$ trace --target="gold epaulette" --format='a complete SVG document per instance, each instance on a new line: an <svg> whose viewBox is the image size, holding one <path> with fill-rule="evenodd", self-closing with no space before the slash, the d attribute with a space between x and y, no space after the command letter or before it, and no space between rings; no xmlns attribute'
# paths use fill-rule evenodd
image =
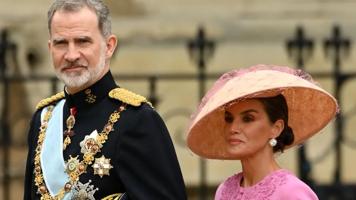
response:
<svg viewBox="0 0 356 200"><path fill-rule="evenodd" d="M135 93L130 91L123 88L115 88L109 92L109 95L111 98L119 100L127 104L134 106L139 106L143 103L148 103L152 108L152 104L144 97Z"/></svg>
<svg viewBox="0 0 356 200"><path fill-rule="evenodd" d="M40 101L36 106L36 108L37 110L42 108L55 102L65 97L65 96L64 92L59 92L61 93L58 93L48 98L46 98Z"/></svg>

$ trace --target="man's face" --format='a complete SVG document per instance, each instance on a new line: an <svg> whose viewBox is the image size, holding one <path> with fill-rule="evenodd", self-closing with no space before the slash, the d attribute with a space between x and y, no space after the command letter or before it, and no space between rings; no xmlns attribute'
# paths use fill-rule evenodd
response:
<svg viewBox="0 0 356 200"><path fill-rule="evenodd" d="M99 29L97 16L93 11L86 7L85 7L78 11L72 12L59 10L53 16L51 24L51 30L49 43L49 47L56 73L59 79L61 79L65 84L69 93L74 93L84 89L95 83L97 81L109 70L109 60L116 46L116 37L112 35L105 39L102 35Z"/></svg>

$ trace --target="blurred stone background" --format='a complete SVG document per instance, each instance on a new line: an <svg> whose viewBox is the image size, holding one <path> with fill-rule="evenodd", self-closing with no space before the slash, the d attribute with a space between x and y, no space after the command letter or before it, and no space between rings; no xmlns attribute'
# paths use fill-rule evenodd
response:
<svg viewBox="0 0 356 200"><path fill-rule="evenodd" d="M333 61L324 54L323 41L331 36L333 26L337 24L341 29L343 35L351 41L356 41L356 0L178 0L105 0L111 9L113 32L119 37L119 47L112 61L111 68L121 86L150 97L149 84L146 80L136 80L120 79L120 75L154 75L158 78L156 92L159 101L156 107L166 122L173 139L191 200L198 196L200 177L199 158L189 151L185 144L185 132L190 114L194 111L199 99L198 81L191 79L177 80L160 79L160 75L175 74L197 74L198 68L190 58L187 48L187 41L195 37L198 27L204 27L208 38L215 41L215 50L207 65L207 74L218 75L229 70L261 63L296 66L295 60L289 58L286 49L286 41L294 36L296 27L302 25L307 36L314 40L314 48L305 64L305 71L329 73L333 72ZM54 73L47 49L48 34L46 12L52 0L0 0L0 30L7 29L9 33L9 38L17 47L15 57L7 56L7 76L52 76ZM51 84L47 81L18 82L10 84L8 119L12 138L10 154L11 199L22 199L22 185L25 166L27 127L36 103L43 98L51 95ZM356 163L355 133L356 115L356 78L347 81L342 88L340 100L341 109L345 116L344 141L341 145L341 184L356 184L356 172L353 167ZM334 124L330 124L322 133L311 139L307 144L307 156L312 162L312 178L318 184L333 184L335 164L335 152L332 145L336 139ZM240 171L239 161L209 161L207 163L207 180L209 191L208 199L213 199L213 193L218 183L234 173ZM346 73L356 73L356 52L351 46L348 54L343 54L341 72ZM295 149L278 156L281 165L297 174L297 158ZM330 78L319 78L314 78L329 92L334 93L334 80ZM0 180L3 180L4 154L1 150L0 164ZM1 83L0 110L4 108L3 83ZM3 196L3 184L0 183L0 200ZM208 88L213 82L213 78L207 81Z"/></svg>

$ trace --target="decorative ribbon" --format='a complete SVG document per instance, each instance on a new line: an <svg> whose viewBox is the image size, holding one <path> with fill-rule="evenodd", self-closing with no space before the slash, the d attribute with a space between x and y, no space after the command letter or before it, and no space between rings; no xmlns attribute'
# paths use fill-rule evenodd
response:
<svg viewBox="0 0 356 200"><path fill-rule="evenodd" d="M43 175L44 180L46 184L48 190L51 196L56 196L63 187L69 180L68 174L65 171L66 168L65 163L63 156L63 108L65 101L64 99L58 102L53 111L51 119L49 120L46 132L46 137L43 144L41 155L41 164ZM47 111L47 108L44 108L41 114L41 122L43 119L44 115ZM67 193L63 199L70 199L70 193Z"/></svg>

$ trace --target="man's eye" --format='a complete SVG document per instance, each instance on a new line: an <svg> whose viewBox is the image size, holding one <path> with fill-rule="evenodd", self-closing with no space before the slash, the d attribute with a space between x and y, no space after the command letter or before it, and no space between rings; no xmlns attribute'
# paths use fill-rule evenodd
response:
<svg viewBox="0 0 356 200"><path fill-rule="evenodd" d="M59 45L65 45L67 43L64 41L56 41L55 40L54 45L58 46Z"/></svg>
<svg viewBox="0 0 356 200"><path fill-rule="evenodd" d="M79 43L88 43L89 41L90 40L81 39L83 40L79 40Z"/></svg>
<svg viewBox="0 0 356 200"><path fill-rule="evenodd" d="M92 41L91 40L84 38L82 39L78 39L77 42L79 44L88 44Z"/></svg>

